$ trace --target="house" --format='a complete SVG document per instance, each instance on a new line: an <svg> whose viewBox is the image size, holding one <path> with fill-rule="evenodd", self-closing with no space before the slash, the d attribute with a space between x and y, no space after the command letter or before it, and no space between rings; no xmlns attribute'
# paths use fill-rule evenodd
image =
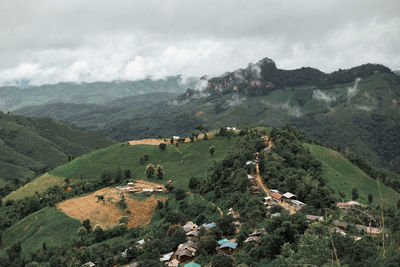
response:
<svg viewBox="0 0 400 267"><path fill-rule="evenodd" d="M169 252L171 253L164 254L160 259L161 262L166 262L170 260L174 253L175 252Z"/></svg>
<svg viewBox="0 0 400 267"><path fill-rule="evenodd" d="M193 242L189 241L187 242L179 245L177 251L175 252L176 256L179 261L185 261L185 260L193 258L195 256L196 250L193 244L195 243Z"/></svg>
<svg viewBox="0 0 400 267"><path fill-rule="evenodd" d="M134 186L134 183L133 182L129 182L128 181L127 186Z"/></svg>
<svg viewBox="0 0 400 267"><path fill-rule="evenodd" d="M255 229L249 236L261 236L262 234L266 234L266 230L263 228L259 229Z"/></svg>
<svg viewBox="0 0 400 267"><path fill-rule="evenodd" d="M378 235L382 234L382 229L374 227L366 226L356 224L355 227L357 230L362 231L368 234L374 235Z"/></svg>
<svg viewBox="0 0 400 267"><path fill-rule="evenodd" d="M203 227L208 231L212 228L216 226L216 223L214 222L210 222L212 223L204 224L201 226Z"/></svg>
<svg viewBox="0 0 400 267"><path fill-rule="evenodd" d="M247 161L246 164L247 165L255 164L255 162L253 161Z"/></svg>
<svg viewBox="0 0 400 267"><path fill-rule="evenodd" d="M348 225L347 223L338 221L339 220L334 220L333 223L333 225L340 228L345 230L346 228L347 230Z"/></svg>
<svg viewBox="0 0 400 267"><path fill-rule="evenodd" d="M279 193L279 191L275 189L270 189L270 192L273 193Z"/></svg>
<svg viewBox="0 0 400 267"><path fill-rule="evenodd" d="M198 226L194 223L190 221L188 222L183 226L182 225L183 230L187 233L198 228Z"/></svg>
<svg viewBox="0 0 400 267"><path fill-rule="evenodd" d="M197 241L199 232L198 229L195 229L187 233L186 234L187 240L190 241L196 242Z"/></svg>
<svg viewBox="0 0 400 267"><path fill-rule="evenodd" d="M291 202L293 205L296 211L300 210L302 207L306 205L306 204L298 200L291 200Z"/></svg>
<svg viewBox="0 0 400 267"><path fill-rule="evenodd" d="M259 246L261 244L261 240L259 236L250 236L243 242L246 243L252 243L256 246Z"/></svg>
<svg viewBox="0 0 400 267"><path fill-rule="evenodd" d="M318 222L316 221L320 222L323 221L323 216L310 215L306 215L306 217L307 221L312 222Z"/></svg>
<svg viewBox="0 0 400 267"><path fill-rule="evenodd" d="M345 209L350 208L354 206L360 206L360 204L358 202L354 201L349 201L347 202L337 202L336 205L337 207Z"/></svg>
<svg viewBox="0 0 400 267"><path fill-rule="evenodd" d="M264 197L264 203L272 201L272 197L270 196L266 196L268 197Z"/></svg>
<svg viewBox="0 0 400 267"><path fill-rule="evenodd" d="M238 244L236 242L228 241L223 243L222 243L219 248L219 250L220 250L227 254L232 254L235 249L236 249Z"/></svg>
<svg viewBox="0 0 400 267"><path fill-rule="evenodd" d="M273 192L271 195L272 198L276 201L281 202L282 196L282 195L277 192Z"/></svg>
<svg viewBox="0 0 400 267"><path fill-rule="evenodd" d="M93 267L96 265L92 262L86 262L86 263L81 266L83 267Z"/></svg>
<svg viewBox="0 0 400 267"><path fill-rule="evenodd" d="M271 217L280 217L280 213L278 212L273 214L272 213Z"/></svg>
<svg viewBox="0 0 400 267"><path fill-rule="evenodd" d="M248 179L254 179L255 177L253 175L247 174Z"/></svg>
<svg viewBox="0 0 400 267"><path fill-rule="evenodd" d="M168 267L178 267L179 265L179 261L176 259L174 259L169 262L168 263Z"/></svg>
<svg viewBox="0 0 400 267"><path fill-rule="evenodd" d="M230 208L227 214L228 215L233 215L231 216L235 219L239 219L240 217L240 213L234 210L232 209L234 208Z"/></svg>
<svg viewBox="0 0 400 267"><path fill-rule="evenodd" d="M174 136L172 137L174 141L176 141L180 139L180 137L178 136Z"/></svg>
<svg viewBox="0 0 400 267"><path fill-rule="evenodd" d="M145 243L146 243L144 239L142 239L136 242L136 248L141 249L144 247Z"/></svg>
<svg viewBox="0 0 400 267"><path fill-rule="evenodd" d="M290 201L291 199L295 199L296 197L297 196L289 192L287 192L282 195L282 196L285 201Z"/></svg>
<svg viewBox="0 0 400 267"><path fill-rule="evenodd" d="M225 238L222 239L217 241L218 245L220 245L225 242L229 242L229 240Z"/></svg>

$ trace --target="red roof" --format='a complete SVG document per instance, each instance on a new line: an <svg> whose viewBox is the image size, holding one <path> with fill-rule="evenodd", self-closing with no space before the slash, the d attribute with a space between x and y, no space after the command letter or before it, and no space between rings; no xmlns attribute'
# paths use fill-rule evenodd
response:
<svg viewBox="0 0 400 267"><path fill-rule="evenodd" d="M278 199L278 200L282 198L282 195L277 192L272 193L271 195L274 199Z"/></svg>

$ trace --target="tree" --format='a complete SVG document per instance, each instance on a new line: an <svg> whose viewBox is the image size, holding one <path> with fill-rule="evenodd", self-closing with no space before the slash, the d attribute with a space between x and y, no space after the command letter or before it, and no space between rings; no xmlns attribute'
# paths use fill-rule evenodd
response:
<svg viewBox="0 0 400 267"><path fill-rule="evenodd" d="M90 232L91 228L91 223L89 219L85 219L82 223L83 227L88 231L86 232Z"/></svg>
<svg viewBox="0 0 400 267"><path fill-rule="evenodd" d="M372 194L369 194L368 197L368 201L370 205L373 201L373 197Z"/></svg>
<svg viewBox="0 0 400 267"><path fill-rule="evenodd" d="M215 146L211 146L209 149L209 154L210 152L211 156L213 156L215 152Z"/></svg>
<svg viewBox="0 0 400 267"><path fill-rule="evenodd" d="M117 202L117 206L118 205L120 209L124 210L128 207L127 206L125 199L125 196L122 192L121 194L121 199Z"/></svg>
<svg viewBox="0 0 400 267"><path fill-rule="evenodd" d="M185 242L186 242L186 232L181 228L177 228L173 233L171 237L172 241L174 242L176 246Z"/></svg>
<svg viewBox="0 0 400 267"><path fill-rule="evenodd" d="M359 197L359 192L357 188L355 186L352 190L352 200L354 200L354 201L358 199Z"/></svg>
<svg viewBox="0 0 400 267"><path fill-rule="evenodd" d="M103 241L105 236L104 230L103 229L101 225L97 224L94 228L93 231L95 235L95 241L98 242Z"/></svg>
<svg viewBox="0 0 400 267"><path fill-rule="evenodd" d="M191 177L189 181L188 187L192 190L196 190L197 186L201 183L200 182L199 178L195 177Z"/></svg>
<svg viewBox="0 0 400 267"><path fill-rule="evenodd" d="M115 177L115 183L117 184L121 183L123 178L123 174L121 168L119 167L116 172Z"/></svg>
<svg viewBox="0 0 400 267"><path fill-rule="evenodd" d="M68 157L68 162L71 162L73 158L72 155L69 154Z"/></svg>
<svg viewBox="0 0 400 267"><path fill-rule="evenodd" d="M88 232L85 227L83 227L83 226L79 228L77 232L77 234L81 237L85 236Z"/></svg>
<svg viewBox="0 0 400 267"><path fill-rule="evenodd" d="M97 202L102 201L104 206L105 202L104 195L96 195L97 199Z"/></svg>
<svg viewBox="0 0 400 267"><path fill-rule="evenodd" d="M160 143L159 146L160 150L165 151L166 147L166 144L164 143Z"/></svg>
<svg viewBox="0 0 400 267"><path fill-rule="evenodd" d="M119 219L119 223L122 224L120 223L128 224L129 220L129 217L127 216L121 216Z"/></svg>
<svg viewBox="0 0 400 267"><path fill-rule="evenodd" d="M212 267L229 267L233 266L232 263L232 259L228 256L222 253L218 254L212 258Z"/></svg>
<svg viewBox="0 0 400 267"><path fill-rule="evenodd" d="M124 175L126 179L130 179L131 177L131 171L128 169L127 168L124 172Z"/></svg>
<svg viewBox="0 0 400 267"><path fill-rule="evenodd" d="M15 243L11 246L6 249L6 252L8 257L11 262L13 262L20 257L21 251L21 244L22 243L19 242Z"/></svg>
<svg viewBox="0 0 400 267"><path fill-rule="evenodd" d="M163 168L161 165L157 165L156 170L157 176L160 180L164 177L164 173Z"/></svg>
<svg viewBox="0 0 400 267"><path fill-rule="evenodd" d="M217 246L217 243L213 236L212 236L208 234L201 237L200 238L198 245L197 252L200 254L212 254L214 253Z"/></svg>
<svg viewBox="0 0 400 267"><path fill-rule="evenodd" d="M232 235L235 233L235 227L233 223L233 217L231 216L223 216L225 217L218 218L216 222L217 227L222 230L223 235L227 236Z"/></svg>
<svg viewBox="0 0 400 267"><path fill-rule="evenodd" d="M146 162L149 161L149 155L147 154L146 153L143 157L143 158Z"/></svg>
<svg viewBox="0 0 400 267"><path fill-rule="evenodd" d="M185 198L186 196L186 192L182 189L177 189L175 192L175 196L176 200L181 200Z"/></svg>
<svg viewBox="0 0 400 267"><path fill-rule="evenodd" d="M155 172L155 168L153 164L148 164L146 167L145 173L148 178L152 178L153 177Z"/></svg>
<svg viewBox="0 0 400 267"><path fill-rule="evenodd" d="M209 139L207 133L204 133L203 141L204 140L208 140Z"/></svg>

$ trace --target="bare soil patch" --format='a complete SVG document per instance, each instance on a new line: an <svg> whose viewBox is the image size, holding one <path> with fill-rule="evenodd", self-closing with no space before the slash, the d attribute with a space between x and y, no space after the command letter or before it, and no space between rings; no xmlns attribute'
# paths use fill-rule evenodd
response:
<svg viewBox="0 0 400 267"><path fill-rule="evenodd" d="M166 198L153 196L153 195L141 201L130 198L128 193L114 188L104 188L85 196L67 200L56 205L58 208L69 216L78 219L82 221L88 218L93 224L99 224L105 227L111 227L117 225L118 221L121 216L129 216L130 218L128 225L128 228L149 224L157 205L158 200L165 202ZM130 211L129 215L118 207L117 202L121 200L121 194L124 194L127 207ZM105 202L98 201L97 195L103 195Z"/></svg>
<svg viewBox="0 0 400 267"><path fill-rule="evenodd" d="M171 139L167 138L165 140L163 139L149 139L133 140L129 141L129 145L158 145L161 143L163 143L170 144L169 140ZM204 138L204 134L200 134L198 137L198 139L202 139ZM185 138L185 142L189 142L191 141L190 138ZM212 134L208 133L207 133L209 138L213 137L212 136Z"/></svg>

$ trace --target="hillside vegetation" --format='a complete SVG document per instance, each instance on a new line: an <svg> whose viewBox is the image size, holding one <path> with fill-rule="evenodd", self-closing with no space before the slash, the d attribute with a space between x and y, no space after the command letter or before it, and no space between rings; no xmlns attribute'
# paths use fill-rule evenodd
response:
<svg viewBox="0 0 400 267"><path fill-rule="evenodd" d="M129 169L133 178L147 179L145 172L146 165L152 163L155 167L159 164L163 166L165 174L165 179L160 181L156 176L151 181L163 183L170 179L174 181L174 187L186 189L188 180L194 176L204 176L214 161L222 159L231 150L234 143L234 138L230 139L219 137L213 137L208 140L199 140L193 143L185 143L181 144L177 147L174 145L167 145L166 150L162 151L158 146L146 145L137 145L131 146L126 143L117 144L110 147L89 153L78 158L69 163L54 169L50 174L59 177L70 178L74 181L80 181L85 180L94 181L99 179L104 171L109 170L115 171L119 168L123 171ZM148 154L149 160L142 165L139 159ZM214 157L210 155L209 150L210 146L215 146L216 150Z"/></svg>
<svg viewBox="0 0 400 267"><path fill-rule="evenodd" d="M391 145L400 138L400 78L387 67L377 64L365 64L353 68L327 73L311 68L303 68L292 70L280 70L271 59L266 58L245 68L226 73L218 78L203 79L173 100L163 99L154 95L152 101L137 108L124 99L120 99L96 109L96 114L91 110L83 107L76 109L68 109L50 113L45 111L54 109L54 104L27 108L16 112L24 115L47 116L64 119L82 127L97 131L121 141L162 136L169 136L173 134L189 135L193 128L201 123L211 128L231 125L241 127L259 124L280 126L289 123L305 131L307 135L334 149L347 150L369 159L374 165L400 172L400 147Z"/></svg>
<svg viewBox="0 0 400 267"><path fill-rule="evenodd" d="M17 242L21 242L21 246L24 256L25 252L34 251L41 249L44 242L45 243L54 246L60 246L67 242L71 242L76 235L77 229L82 225L79 221L68 216L54 207L47 207L33 213L19 221L2 233L3 242L2 244L4 247L9 246Z"/></svg>
<svg viewBox="0 0 400 267"><path fill-rule="evenodd" d="M109 138L96 133L90 133L78 128L73 127L67 124L50 119L28 118L0 113L0 185L8 181L18 179L31 178L47 170L68 162L69 157L73 158L99 148L106 147L116 142Z"/></svg>
<svg viewBox="0 0 400 267"><path fill-rule="evenodd" d="M375 206L379 205L380 194L379 189L378 182L374 179L370 177L348 160L348 159L338 152L327 148L315 145L305 144L310 150L311 154L322 163L324 173L327 183L335 192L336 197L341 198L339 192L345 193L343 200L351 200L352 196L352 189L356 187L358 189L359 195L358 202L368 205L368 195L372 194L374 201L371 206ZM400 199L400 193L381 183L382 197L386 206L395 206Z"/></svg>

